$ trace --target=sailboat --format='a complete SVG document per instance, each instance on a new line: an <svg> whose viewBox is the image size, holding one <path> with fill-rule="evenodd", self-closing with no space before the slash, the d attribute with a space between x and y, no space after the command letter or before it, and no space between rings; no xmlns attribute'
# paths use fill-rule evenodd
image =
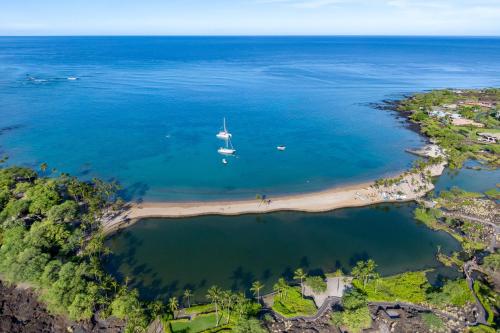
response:
<svg viewBox="0 0 500 333"><path fill-rule="evenodd" d="M236 151L233 147L231 143L229 136L225 141L226 142L226 146L225 147L221 147L218 149L218 153L222 155L234 155Z"/></svg>
<svg viewBox="0 0 500 333"><path fill-rule="evenodd" d="M226 140L230 139L232 135L227 131L225 118L223 118L223 129L217 133L216 137L220 139Z"/></svg>

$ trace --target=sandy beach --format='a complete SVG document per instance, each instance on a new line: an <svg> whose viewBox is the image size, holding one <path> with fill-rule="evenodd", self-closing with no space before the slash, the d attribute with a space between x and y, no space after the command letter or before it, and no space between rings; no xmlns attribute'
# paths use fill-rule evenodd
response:
<svg viewBox="0 0 500 333"><path fill-rule="evenodd" d="M255 213L265 213L281 211L323 212L341 208L365 206L385 202L396 202L411 201L421 197L426 193L434 188L433 184L424 177L422 173L404 175L398 183L390 186L375 186L374 182L364 183L354 185L339 187L317 192L285 196L268 197L264 200L256 199L228 201L188 202L177 203L169 202L147 202L139 204L131 204L129 208L121 214L106 218L103 222L104 232L108 234L122 228L126 227L140 219L157 217L176 218L206 215L235 215ZM446 162L426 167L424 172L434 176L442 175Z"/></svg>

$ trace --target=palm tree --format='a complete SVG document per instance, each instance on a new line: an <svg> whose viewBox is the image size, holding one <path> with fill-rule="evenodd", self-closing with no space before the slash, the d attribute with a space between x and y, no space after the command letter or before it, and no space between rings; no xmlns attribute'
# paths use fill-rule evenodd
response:
<svg viewBox="0 0 500 333"><path fill-rule="evenodd" d="M264 286L261 282L257 280L258 281L253 282L252 287L251 286L250 291L252 291L257 298L257 301L259 301L260 297L260 291Z"/></svg>
<svg viewBox="0 0 500 333"><path fill-rule="evenodd" d="M152 317L156 319L157 317L161 315L164 309L164 304L159 300L155 300L154 302L150 303L150 305L149 307Z"/></svg>
<svg viewBox="0 0 500 333"><path fill-rule="evenodd" d="M174 320L176 317L176 312L178 308L178 301L176 297L171 297L168 304L169 308L173 315Z"/></svg>
<svg viewBox="0 0 500 333"><path fill-rule="evenodd" d="M376 268L377 266L373 260L369 259L368 261L358 261L355 266L352 270L351 275L355 278L363 283L363 288L365 288L370 279L375 279L379 276L376 272Z"/></svg>
<svg viewBox="0 0 500 333"><path fill-rule="evenodd" d="M216 286L213 286L208 289L206 297L210 300L213 305L214 303L216 315L216 325L217 327L219 322L218 315L218 304L220 300L221 289Z"/></svg>
<svg viewBox="0 0 500 333"><path fill-rule="evenodd" d="M231 291L230 290L226 290L221 292L221 312L222 310L221 321L223 318L224 313L225 309L227 312L227 319L226 324L229 323L230 316L233 306L233 295Z"/></svg>
<svg viewBox="0 0 500 333"><path fill-rule="evenodd" d="M114 289L114 293L116 294L117 290L117 288L119 285L117 281L113 279L110 283L111 285Z"/></svg>
<svg viewBox="0 0 500 333"><path fill-rule="evenodd" d="M298 268L294 273L294 279L299 280L300 280L301 289L301 293L302 297L304 296L304 292L303 281L307 276L307 274L300 268Z"/></svg>
<svg viewBox="0 0 500 333"><path fill-rule="evenodd" d="M282 299L284 295L286 298L286 292L287 284L284 278L279 278L278 282L273 286L273 290L279 294Z"/></svg>
<svg viewBox="0 0 500 333"><path fill-rule="evenodd" d="M183 296L186 301L187 299L188 307L189 309L190 307L190 300L193 295L192 291L189 289L185 289L184 294Z"/></svg>

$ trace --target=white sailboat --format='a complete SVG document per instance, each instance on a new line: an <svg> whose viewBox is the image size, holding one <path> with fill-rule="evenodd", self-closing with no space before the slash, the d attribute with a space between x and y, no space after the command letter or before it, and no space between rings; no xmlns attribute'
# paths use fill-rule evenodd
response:
<svg viewBox="0 0 500 333"><path fill-rule="evenodd" d="M223 118L223 129L217 133L216 137L220 139L226 140L230 139L232 135L227 131L225 118Z"/></svg>
<svg viewBox="0 0 500 333"><path fill-rule="evenodd" d="M226 146L225 147L221 147L218 149L218 153L222 155L234 155L236 151L232 145L229 137L224 141L226 142Z"/></svg>

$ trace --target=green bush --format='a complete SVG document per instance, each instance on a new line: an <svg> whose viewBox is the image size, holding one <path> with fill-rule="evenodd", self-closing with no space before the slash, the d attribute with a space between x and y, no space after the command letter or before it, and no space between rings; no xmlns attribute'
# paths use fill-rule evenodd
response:
<svg viewBox="0 0 500 333"><path fill-rule="evenodd" d="M272 309L282 315L289 318L299 316L310 316L315 314L317 310L315 305L313 301L308 299L303 298L301 294L300 289L293 287L286 287L283 292L282 296L276 295L274 297L274 303Z"/></svg>
<svg viewBox="0 0 500 333"><path fill-rule="evenodd" d="M428 293L428 299L429 303L439 306L445 306L451 304L456 306L461 307L465 305L474 301L473 296L468 288L466 280L462 279L458 280L451 280L446 282L440 290Z"/></svg>
<svg viewBox="0 0 500 333"><path fill-rule="evenodd" d="M311 288L314 292L320 293L325 292L327 288L327 284L325 280L322 277L318 276L308 276L305 281L305 284Z"/></svg>
<svg viewBox="0 0 500 333"><path fill-rule="evenodd" d="M366 293L369 301L384 301L393 302L400 301L414 303L418 304L426 302L426 292L430 285L426 277L426 273L422 271L418 272L408 272L392 276L376 279L371 281L363 288L362 284L356 281L353 281L355 287Z"/></svg>

